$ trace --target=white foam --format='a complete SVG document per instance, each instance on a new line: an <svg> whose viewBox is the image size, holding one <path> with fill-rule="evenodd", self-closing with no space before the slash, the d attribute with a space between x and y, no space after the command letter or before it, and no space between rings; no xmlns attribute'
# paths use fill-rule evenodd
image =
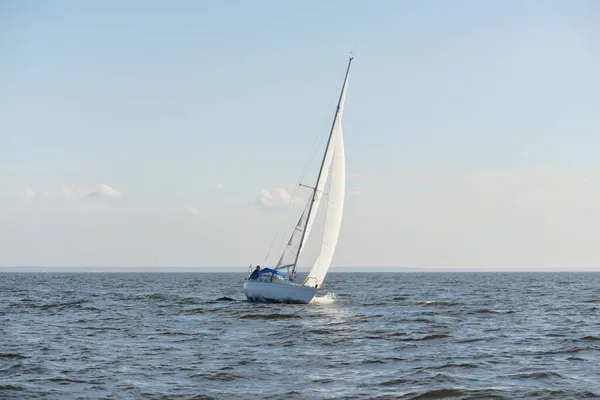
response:
<svg viewBox="0 0 600 400"><path fill-rule="evenodd" d="M335 293L331 293L329 292L324 295L325 296L317 297L316 296L312 299L311 303L320 304L332 304L335 302L337 297Z"/></svg>

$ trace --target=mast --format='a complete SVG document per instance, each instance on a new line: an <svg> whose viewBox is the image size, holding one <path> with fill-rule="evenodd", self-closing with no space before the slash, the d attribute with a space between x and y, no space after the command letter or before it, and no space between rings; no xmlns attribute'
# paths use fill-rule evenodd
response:
<svg viewBox="0 0 600 400"><path fill-rule="evenodd" d="M326 156L330 146L334 128L338 117L341 103L349 73L351 63L354 57L350 55L344 80L338 101L333 121L330 130L329 136L319 171L315 187L312 188L312 194L305 224L304 223L303 231L293 265L291 276L291 280L293 281L295 276L296 266L299 257L306 232L306 228L310 220L314 202L321 178L326 158Z"/></svg>

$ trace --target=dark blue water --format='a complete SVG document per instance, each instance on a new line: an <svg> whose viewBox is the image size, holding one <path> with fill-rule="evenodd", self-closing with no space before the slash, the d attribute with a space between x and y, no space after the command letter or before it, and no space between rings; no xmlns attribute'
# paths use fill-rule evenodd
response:
<svg viewBox="0 0 600 400"><path fill-rule="evenodd" d="M0 274L0 399L374 399L406 398L411 399L519 399L523 398L578 399L600 398L600 273L534 274L447 274L426 273L366 274L332 273L317 300L308 305L265 305L245 302L242 288L244 273L152 274Z"/></svg>

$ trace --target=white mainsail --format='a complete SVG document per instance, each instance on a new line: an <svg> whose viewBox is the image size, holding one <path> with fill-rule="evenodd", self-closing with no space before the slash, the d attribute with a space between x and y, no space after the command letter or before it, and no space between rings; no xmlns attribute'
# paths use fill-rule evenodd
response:
<svg viewBox="0 0 600 400"><path fill-rule="evenodd" d="M331 167L331 177L327 203L327 211L320 252L314 265L309 273L305 283L312 286L322 284L327 273L334 255L340 231L344 205L345 195L345 156L342 125L342 117L346 93L347 78L343 88L337 117L332 132L332 147L334 154Z"/></svg>
<svg viewBox="0 0 600 400"><path fill-rule="evenodd" d="M298 259L301 254L310 235L320 203L324 196L327 197L326 217L322 240L318 256L304 284L311 286L320 286L323 282L331 263L336 247L341 225L345 192L345 161L342 122L350 65L353 58L350 58L325 152L315 187L303 213L300 217L276 266L277 269L293 267L292 274L295 270ZM330 173L329 192L325 194L325 187Z"/></svg>

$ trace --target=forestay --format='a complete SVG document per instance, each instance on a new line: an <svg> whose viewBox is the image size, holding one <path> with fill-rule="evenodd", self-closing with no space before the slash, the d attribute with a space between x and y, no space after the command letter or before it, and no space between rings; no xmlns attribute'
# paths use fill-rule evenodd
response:
<svg viewBox="0 0 600 400"><path fill-rule="evenodd" d="M276 268L292 268L292 278L294 277L297 262L308 239L322 198L326 196L326 213L322 239L317 258L304 284L310 286L320 286L323 282L331 263L337 243L340 229L343 211L345 190L345 162L342 123L342 116L344 108L349 71L352 58L350 58L347 70L327 144L315 186L304 210L296 224ZM329 176L330 180L328 193L325 193L325 187Z"/></svg>

